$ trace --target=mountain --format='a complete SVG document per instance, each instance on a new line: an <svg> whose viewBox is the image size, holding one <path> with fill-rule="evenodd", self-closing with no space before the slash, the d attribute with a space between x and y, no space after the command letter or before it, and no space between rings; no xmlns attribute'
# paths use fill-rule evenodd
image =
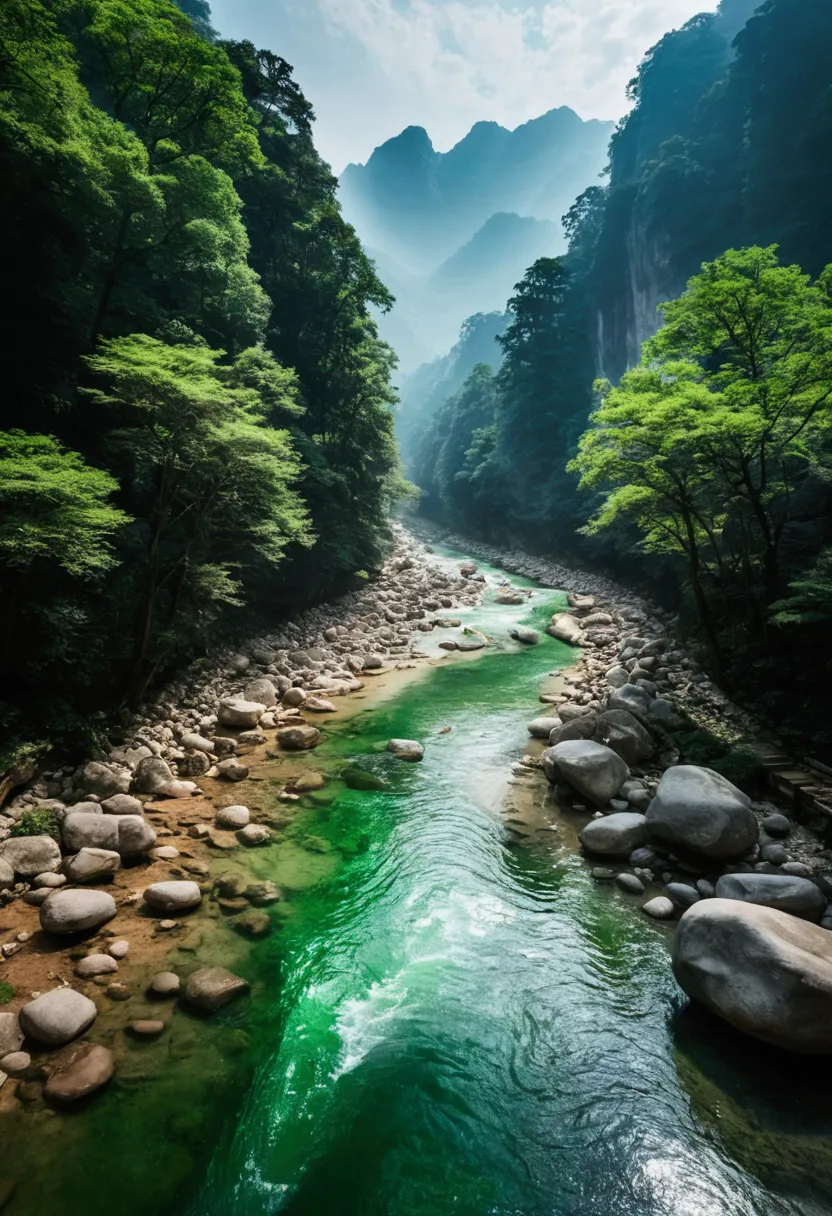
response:
<svg viewBox="0 0 832 1216"><path fill-rule="evenodd" d="M398 303L391 314L380 318L381 335L396 348L404 373L450 349L467 315L490 308L502 308L515 283L534 259L566 248L559 221L577 194L597 179L605 164L612 123L583 119L564 106L509 131L495 122L480 122L446 154L436 151L426 130L413 125L375 150L366 165L349 165L340 179L340 198L346 219L354 225Z"/></svg>

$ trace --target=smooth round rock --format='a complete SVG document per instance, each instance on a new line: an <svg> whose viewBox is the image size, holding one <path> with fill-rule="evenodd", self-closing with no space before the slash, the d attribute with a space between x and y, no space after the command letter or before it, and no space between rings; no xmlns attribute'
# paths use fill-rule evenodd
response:
<svg viewBox="0 0 832 1216"><path fill-rule="evenodd" d="M69 1054L66 1059L62 1060L48 1078L44 1091L44 1097L49 1101L61 1105L68 1104L89 1096L107 1084L113 1076L115 1069L113 1053L108 1049L98 1044L82 1043Z"/></svg>
<svg viewBox="0 0 832 1216"><path fill-rule="evenodd" d="M82 848L77 854L63 859L64 874L70 883L100 882L109 879L121 867L121 857L118 852L99 848Z"/></svg>
<svg viewBox="0 0 832 1216"><path fill-rule="evenodd" d="M144 890L143 897L145 902L153 911L168 912L177 912L189 910L199 905L202 900L202 894L197 883L189 880L170 880L153 884Z"/></svg>
<svg viewBox="0 0 832 1216"><path fill-rule="evenodd" d="M65 874L60 874L52 872L46 872L36 876L33 881L33 886L37 889L56 889L67 884L67 878Z"/></svg>
<svg viewBox="0 0 832 1216"><path fill-rule="evenodd" d="M778 910L736 900L716 899L703 900L683 914L677 929L672 956L674 975L684 991L743 1032L787 1050L803 1053L832 1055L832 935L818 926Z"/></svg>
<svg viewBox="0 0 832 1216"><path fill-rule="evenodd" d="M247 826L250 821L250 809L241 805L234 805L217 810L215 821L216 828L235 830Z"/></svg>
<svg viewBox="0 0 832 1216"><path fill-rule="evenodd" d="M187 978L185 990L185 998L188 1004L204 1013L212 1014L249 990L249 984L243 979L221 967L209 967L200 969Z"/></svg>
<svg viewBox="0 0 832 1216"><path fill-rule="evenodd" d="M293 751L311 750L319 745L322 741L322 735L316 727L298 725L282 728L277 734L277 741L280 747L286 750Z"/></svg>
<svg viewBox="0 0 832 1216"><path fill-rule="evenodd" d="M19 1013L20 1026L25 1036L47 1047L60 1047L78 1037L88 1029L97 1016L97 1009L92 1000L71 988L56 988L38 997L22 1007Z"/></svg>
<svg viewBox="0 0 832 1216"><path fill-rule="evenodd" d="M261 702L249 701L243 698L226 698L220 702L217 713L218 721L221 725L235 728L244 729L256 726L261 716L266 712L267 706Z"/></svg>
<svg viewBox="0 0 832 1216"><path fill-rule="evenodd" d="M827 902L826 897L816 885L806 878L782 874L734 873L721 876L716 885L716 897L720 899L730 899L772 908L799 917L816 921L823 915Z"/></svg>
<svg viewBox="0 0 832 1216"><path fill-rule="evenodd" d="M791 824L787 817L779 813L775 813L765 817L762 821L762 827L768 836L779 839L787 837L791 831Z"/></svg>
<svg viewBox="0 0 832 1216"><path fill-rule="evenodd" d="M763 846L760 851L760 856L762 861L775 866L781 866L789 861L788 855L784 846L778 843L770 843Z"/></svg>
<svg viewBox="0 0 832 1216"><path fill-rule="evenodd" d="M61 851L57 842L50 835L11 837L0 843L0 860L5 861L17 875L24 879L33 878L45 872L58 872L61 867Z"/></svg>
<svg viewBox="0 0 832 1216"><path fill-rule="evenodd" d="M109 893L95 890L69 889L59 889L50 892L40 908L40 924L44 931L56 935L70 935L99 927L113 918L117 911L115 901Z"/></svg>
<svg viewBox="0 0 832 1216"><path fill-rule="evenodd" d="M669 920L674 917L676 910L672 901L668 898L664 896L658 896L649 900L643 905L641 910L647 915L656 920Z"/></svg>
<svg viewBox="0 0 832 1216"><path fill-rule="evenodd" d="M675 906L682 909L686 909L699 901L702 897L697 889L686 884L680 883L668 883L666 889L667 896L671 899Z"/></svg>
<svg viewBox="0 0 832 1216"><path fill-rule="evenodd" d="M548 749L541 755L541 764L549 781L565 781L595 806L604 806L615 797L629 774L629 769L620 756L606 746L587 740L568 740Z"/></svg>
<svg viewBox="0 0 832 1216"><path fill-rule="evenodd" d="M90 954L79 961L74 969L78 976L84 978L91 978L102 975L118 972L118 962L110 954Z"/></svg>
<svg viewBox="0 0 832 1216"><path fill-rule="evenodd" d="M635 875L627 872L622 872L616 876L616 883L620 889L630 894L643 894L645 889L644 885L640 879Z"/></svg>
<svg viewBox="0 0 832 1216"><path fill-rule="evenodd" d="M139 1019L129 1023L129 1030L136 1037L142 1039L150 1039L159 1037L164 1031L166 1026L165 1022L159 1019Z"/></svg>
<svg viewBox="0 0 832 1216"><path fill-rule="evenodd" d="M167 998L178 995L180 991L181 985L180 977L176 974L172 972L161 972L154 975L149 986L149 990L154 996Z"/></svg>
<svg viewBox="0 0 832 1216"><path fill-rule="evenodd" d="M757 821L750 807L750 799L721 775L711 770L691 765L677 765L666 770L646 814L648 829L652 836L672 846L709 858L728 860L742 856L757 842L759 831Z"/></svg>
<svg viewBox="0 0 832 1216"><path fill-rule="evenodd" d="M267 845L271 842L271 835L267 827L259 824L250 824L236 833L238 840L243 844L249 847L257 847Z"/></svg>
<svg viewBox="0 0 832 1216"><path fill-rule="evenodd" d="M108 952L112 957L118 961L122 960L129 954L129 941L122 939L118 939L110 944L108 948Z"/></svg>
<svg viewBox="0 0 832 1216"><path fill-rule="evenodd" d="M31 1065L31 1057L28 1052L20 1051L15 1051L0 1057L0 1071L14 1078L22 1077Z"/></svg>

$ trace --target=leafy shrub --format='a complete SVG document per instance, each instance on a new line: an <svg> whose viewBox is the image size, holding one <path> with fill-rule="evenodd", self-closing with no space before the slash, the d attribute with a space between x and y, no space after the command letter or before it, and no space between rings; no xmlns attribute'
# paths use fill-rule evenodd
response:
<svg viewBox="0 0 832 1216"><path fill-rule="evenodd" d="M16 988L12 985L6 982L0 982L0 1005L6 1004L12 1000L16 994Z"/></svg>
<svg viewBox="0 0 832 1216"><path fill-rule="evenodd" d="M40 808L32 811L26 811L11 830L11 836L19 837L49 835L60 843L60 824L58 819L52 811L44 808Z"/></svg>

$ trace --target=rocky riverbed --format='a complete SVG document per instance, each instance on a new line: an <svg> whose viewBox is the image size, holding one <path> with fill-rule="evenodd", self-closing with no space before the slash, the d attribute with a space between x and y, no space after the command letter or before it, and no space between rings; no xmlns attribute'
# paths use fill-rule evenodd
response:
<svg viewBox="0 0 832 1216"><path fill-rule="evenodd" d="M474 561L440 569L412 536L397 528L395 551L377 581L183 675L102 754L75 768L41 772L13 794L0 813L0 903L1 907L0 1112L35 1103L62 1109L104 1087L120 1062L119 1036L150 1040L166 1034L172 1000L207 1016L246 994L245 942L268 934L282 894L275 882L253 876L247 862L285 830L300 799L327 785L306 759L325 736L327 720L378 678L391 680L424 662L419 637L442 628L444 651L475 652L490 644L487 636L461 628L453 609L478 604L486 587ZM717 773L678 763L672 729L685 714L730 725L736 738L754 735L755 723L717 690L677 641L673 618L602 578L578 575L541 559L483 549L482 557L568 593L569 609L552 617L547 632L578 649L575 664L529 724L530 748L516 768L519 780L543 781L581 828L580 841L596 881L615 883L657 921L683 920L676 947L676 973L684 989L750 1034L799 1050L832 1051L825 1030L807 1031L805 1018L788 1015L795 983L819 992L811 1017L814 1026L832 998L832 954L829 859L820 842L771 804L753 801ZM752 943L767 972L762 994L748 1008L717 975L734 975L734 954ZM255 783L278 760L278 800L286 814L274 815L273 798L258 798ZM404 762L418 763L423 753L419 740L393 740L389 748ZM505 582L497 602L522 604L531 592ZM219 917L234 931L221 950L212 929ZM535 630L519 626L513 634L521 644L536 645ZM246 781L245 805L234 793Z"/></svg>

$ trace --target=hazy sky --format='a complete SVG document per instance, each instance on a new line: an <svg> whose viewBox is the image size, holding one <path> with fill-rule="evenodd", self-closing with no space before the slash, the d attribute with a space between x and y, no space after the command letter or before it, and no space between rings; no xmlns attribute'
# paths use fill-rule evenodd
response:
<svg viewBox="0 0 832 1216"><path fill-rule="evenodd" d="M338 173L350 161L365 161L374 147L412 123L427 128L438 150L447 150L478 120L495 120L510 128L565 103L582 116L617 119L626 109L624 90L644 52L663 34L703 10L715 8L715 0L511 0L212 0L213 23L222 35L249 40L273 50L294 65L297 78L317 111L317 147Z"/></svg>

